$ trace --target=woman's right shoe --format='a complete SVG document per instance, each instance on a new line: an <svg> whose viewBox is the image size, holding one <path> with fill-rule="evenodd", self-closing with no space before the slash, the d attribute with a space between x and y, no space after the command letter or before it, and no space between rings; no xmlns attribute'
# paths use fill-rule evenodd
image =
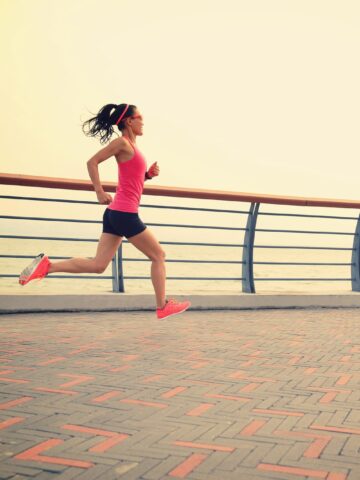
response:
<svg viewBox="0 0 360 480"><path fill-rule="evenodd" d="M48 274L50 263L48 257L41 253L34 259L32 263L25 268L21 273L19 277L19 282L21 285L25 285L32 280L36 279L40 279L44 277Z"/></svg>
<svg viewBox="0 0 360 480"><path fill-rule="evenodd" d="M191 302L189 301L182 302L178 302L172 299L171 299L166 302L165 307L156 309L157 318L159 319L163 319L183 312L188 309L191 305Z"/></svg>

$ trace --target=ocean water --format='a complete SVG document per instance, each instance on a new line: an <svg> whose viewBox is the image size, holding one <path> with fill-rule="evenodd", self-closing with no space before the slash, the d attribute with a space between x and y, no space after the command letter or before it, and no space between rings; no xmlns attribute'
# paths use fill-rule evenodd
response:
<svg viewBox="0 0 360 480"><path fill-rule="evenodd" d="M303 207L285 207L274 205L261 205L257 226L254 255L254 271L256 292L312 292L351 291L351 280L316 281L320 278L351 278L351 251L358 212L353 210ZM19 235L84 239L92 239L94 242L36 240L0 238L0 255L35 255L44 251L48 256L93 257L96 251L96 241L101 233L101 220L105 206L40 202L29 200L2 200L0 204L3 215L96 221L98 223L54 222L39 220L1 220L1 235ZM161 243L168 242L218 243L239 245L243 243L245 231L232 229L245 229L249 204L241 203L153 197L145 196L139 214ZM242 261L242 246L163 245L167 259L167 275L182 277L223 277L240 278L242 274L242 264L177 263L170 260L203 260ZM31 283L24 287L19 286L17 278L0 278L0 293L99 293L112 291L112 281L93 274L94 279L61 279L49 278ZM169 280L166 287L169 293L210 292L241 292L241 280ZM124 276L150 276L150 261L130 243L123 243ZM54 190L23 188L7 187L6 194L42 197L94 200L92 192L66 192ZM31 261L23 258L1 258L0 274L17 274ZM125 290L130 293L153 292L151 279L125 279ZM167 206L179 206L236 210L236 213L171 210L155 208L148 205ZM255 262L305 262L346 263L350 265L315 266L297 265L262 265ZM349 250L278 249L274 246L329 247L344 248ZM283 216L284 212L290 214L338 216L343 218L338 219ZM312 280L266 281L267 278L311 278ZM167 224L190 225L197 228L171 227ZM227 228L227 230L204 228L209 226ZM111 275L111 266L103 275ZM268 233L267 229L275 229L280 231ZM280 230L292 230L291 234ZM276 216L265 215L276 212Z"/></svg>

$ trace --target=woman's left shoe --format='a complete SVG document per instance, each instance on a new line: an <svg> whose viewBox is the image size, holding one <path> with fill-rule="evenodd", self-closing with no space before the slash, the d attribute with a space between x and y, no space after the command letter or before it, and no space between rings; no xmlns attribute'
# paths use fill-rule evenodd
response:
<svg viewBox="0 0 360 480"><path fill-rule="evenodd" d="M37 256L30 265L27 266L21 273L19 277L19 284L24 285L31 281L31 280L38 279L45 277L48 273L50 265L50 262L47 256L42 253Z"/></svg>
<svg viewBox="0 0 360 480"><path fill-rule="evenodd" d="M160 308L156 309L157 318L159 319L163 319L183 312L188 309L191 305L191 302L189 301L182 302L178 302L172 299L171 299L166 302L166 303L164 307L160 309Z"/></svg>

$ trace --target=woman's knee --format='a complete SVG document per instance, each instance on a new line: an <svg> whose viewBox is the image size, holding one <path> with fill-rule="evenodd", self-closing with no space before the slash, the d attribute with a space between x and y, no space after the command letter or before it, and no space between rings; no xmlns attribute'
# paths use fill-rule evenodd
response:
<svg viewBox="0 0 360 480"><path fill-rule="evenodd" d="M104 273L108 265L109 264L101 263L94 261L94 273L100 274Z"/></svg>
<svg viewBox="0 0 360 480"><path fill-rule="evenodd" d="M165 251L162 249L160 249L156 251L151 253L149 256L149 257L152 261L156 261L160 262L165 261L166 255Z"/></svg>

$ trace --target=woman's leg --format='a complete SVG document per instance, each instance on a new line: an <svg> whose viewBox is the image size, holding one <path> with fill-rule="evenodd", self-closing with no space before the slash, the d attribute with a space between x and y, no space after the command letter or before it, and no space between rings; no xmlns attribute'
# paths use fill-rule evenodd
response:
<svg viewBox="0 0 360 480"><path fill-rule="evenodd" d="M62 272L73 273L103 273L114 256L123 239L121 237L107 233L102 233L97 248L96 256L93 258L70 258L72 259L51 263L48 273Z"/></svg>
<svg viewBox="0 0 360 480"><path fill-rule="evenodd" d="M166 276L165 261L165 253L157 240L148 227L143 232L128 238L128 241L143 253L152 261L151 268L151 277L156 297L157 308L163 308L166 302L165 289Z"/></svg>

